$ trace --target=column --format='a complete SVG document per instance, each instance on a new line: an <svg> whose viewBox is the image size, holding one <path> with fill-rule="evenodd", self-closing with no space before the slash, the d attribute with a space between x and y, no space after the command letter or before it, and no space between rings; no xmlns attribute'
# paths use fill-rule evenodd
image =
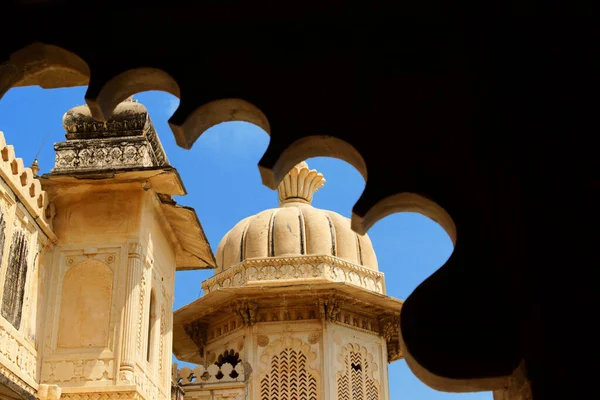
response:
<svg viewBox="0 0 600 400"><path fill-rule="evenodd" d="M165 365L170 366L173 352L172 348L173 338L173 302L172 297L167 296L166 303L166 333L167 331L166 337L162 340L166 340L165 353L162 361ZM169 388L169 376L166 376L165 378L167 386L165 387ZM168 367L165 369L170 370Z"/></svg>
<svg viewBox="0 0 600 400"><path fill-rule="evenodd" d="M140 282L143 271L142 260L142 246L138 243L130 243L128 246L128 260L126 276L124 322L123 329L123 338L121 354L121 361L119 369L119 380L121 383L134 384L134 373L136 357L136 342L138 326L138 319L140 296Z"/></svg>

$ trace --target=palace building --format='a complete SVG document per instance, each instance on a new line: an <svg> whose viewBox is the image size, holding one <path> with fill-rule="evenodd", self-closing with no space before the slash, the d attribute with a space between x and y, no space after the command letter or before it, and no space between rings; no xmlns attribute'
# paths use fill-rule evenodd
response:
<svg viewBox="0 0 600 400"><path fill-rule="evenodd" d="M387 364L400 359L399 316L402 301L385 295L385 282L369 237L353 232L348 218L311 206L313 195L325 182L324 176L303 162L293 167L278 188L280 205L240 221L222 240L214 256L194 209L178 205L172 197L186 195L182 179L170 164L145 107L131 98L119 104L107 123L94 121L87 106L77 106L63 116L66 140L55 144L56 162L50 173L38 176L37 161L28 169L0 134L0 307L0 399L78 400L254 400L389 399ZM199 299L172 313L176 270L215 269L214 276L202 283L204 293ZM180 360L194 364L179 369L172 361L173 353Z"/></svg>

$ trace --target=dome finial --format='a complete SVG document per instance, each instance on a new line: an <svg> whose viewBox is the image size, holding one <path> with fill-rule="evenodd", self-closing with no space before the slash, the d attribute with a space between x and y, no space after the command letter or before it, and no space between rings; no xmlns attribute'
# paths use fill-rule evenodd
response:
<svg viewBox="0 0 600 400"><path fill-rule="evenodd" d="M278 187L278 192L280 203L283 204L287 202L302 202L310 204L312 202L313 194L324 185L325 181L323 175L315 170L310 170L307 163L303 161L292 168L284 178Z"/></svg>

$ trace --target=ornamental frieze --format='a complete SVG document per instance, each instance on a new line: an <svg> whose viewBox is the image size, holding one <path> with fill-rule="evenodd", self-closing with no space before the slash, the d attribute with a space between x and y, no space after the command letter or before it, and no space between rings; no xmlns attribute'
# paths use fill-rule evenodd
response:
<svg viewBox="0 0 600 400"><path fill-rule="evenodd" d="M142 167L150 167L154 165L154 158L150 143L143 137L138 137L134 138L129 138L125 141L121 138L108 140L104 139L94 139L75 141L68 141L55 144L56 155L55 164L52 172L67 172L72 171L125 168Z"/></svg>
<svg viewBox="0 0 600 400"><path fill-rule="evenodd" d="M383 273L350 263L335 257L327 256L320 256L316 257L272 258L246 260L236 266L230 268L203 282L202 287L206 294L220 288L236 287L258 283L262 284L267 281L282 281L286 280L340 282L351 284L380 294L384 294L384 277Z"/></svg>

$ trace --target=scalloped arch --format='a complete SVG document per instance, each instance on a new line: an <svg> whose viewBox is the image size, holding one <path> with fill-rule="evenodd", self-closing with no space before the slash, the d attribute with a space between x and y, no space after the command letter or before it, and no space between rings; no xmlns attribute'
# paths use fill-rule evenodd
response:
<svg viewBox="0 0 600 400"><path fill-rule="evenodd" d="M425 216L437 223L444 229L450 238L454 246L456 245L457 235L457 231L456 226L452 218L447 211L435 202L427 198L415 193L405 192L386 197L378 202L374 205L368 207L364 206L366 188L365 191L354 207L351 222L351 226L353 230L360 234L364 234L378 221L392 214L400 212L414 212Z"/></svg>
<svg viewBox="0 0 600 400"><path fill-rule="evenodd" d="M212 101L203 105L188 115L184 115L181 107L176 110L174 114L169 120L169 124L172 130L178 145L186 149L190 149L196 140L206 131L213 126L223 122L238 121L242 121L251 123L261 128L268 134L270 134L270 124L265 114L257 107L251 103L245 100L237 98L229 98Z"/></svg>
<svg viewBox="0 0 600 400"><path fill-rule="evenodd" d="M179 86L173 77L163 70L156 68L136 68L125 71L112 78L106 83L97 81L92 77L87 91L85 97L86 102L90 109L92 116L96 119L103 121L109 119L117 105L129 97L140 92L155 90L163 91L180 98L180 90Z"/></svg>
<svg viewBox="0 0 600 400"><path fill-rule="evenodd" d="M0 66L0 100L11 87L38 85L44 88L52 88L69 87L85 85L89 82L90 69L87 63L79 56L61 47L35 42L11 54L9 60Z"/></svg>
<svg viewBox="0 0 600 400"><path fill-rule="evenodd" d="M346 162L351 165L367 180L367 168L366 163L358 151L349 143L336 137L324 135L314 135L305 137L294 142L284 149L274 148L271 144L259 162L259 168L263 184L275 190L284 177L296 164L310 158L317 157L331 157L339 159Z"/></svg>

